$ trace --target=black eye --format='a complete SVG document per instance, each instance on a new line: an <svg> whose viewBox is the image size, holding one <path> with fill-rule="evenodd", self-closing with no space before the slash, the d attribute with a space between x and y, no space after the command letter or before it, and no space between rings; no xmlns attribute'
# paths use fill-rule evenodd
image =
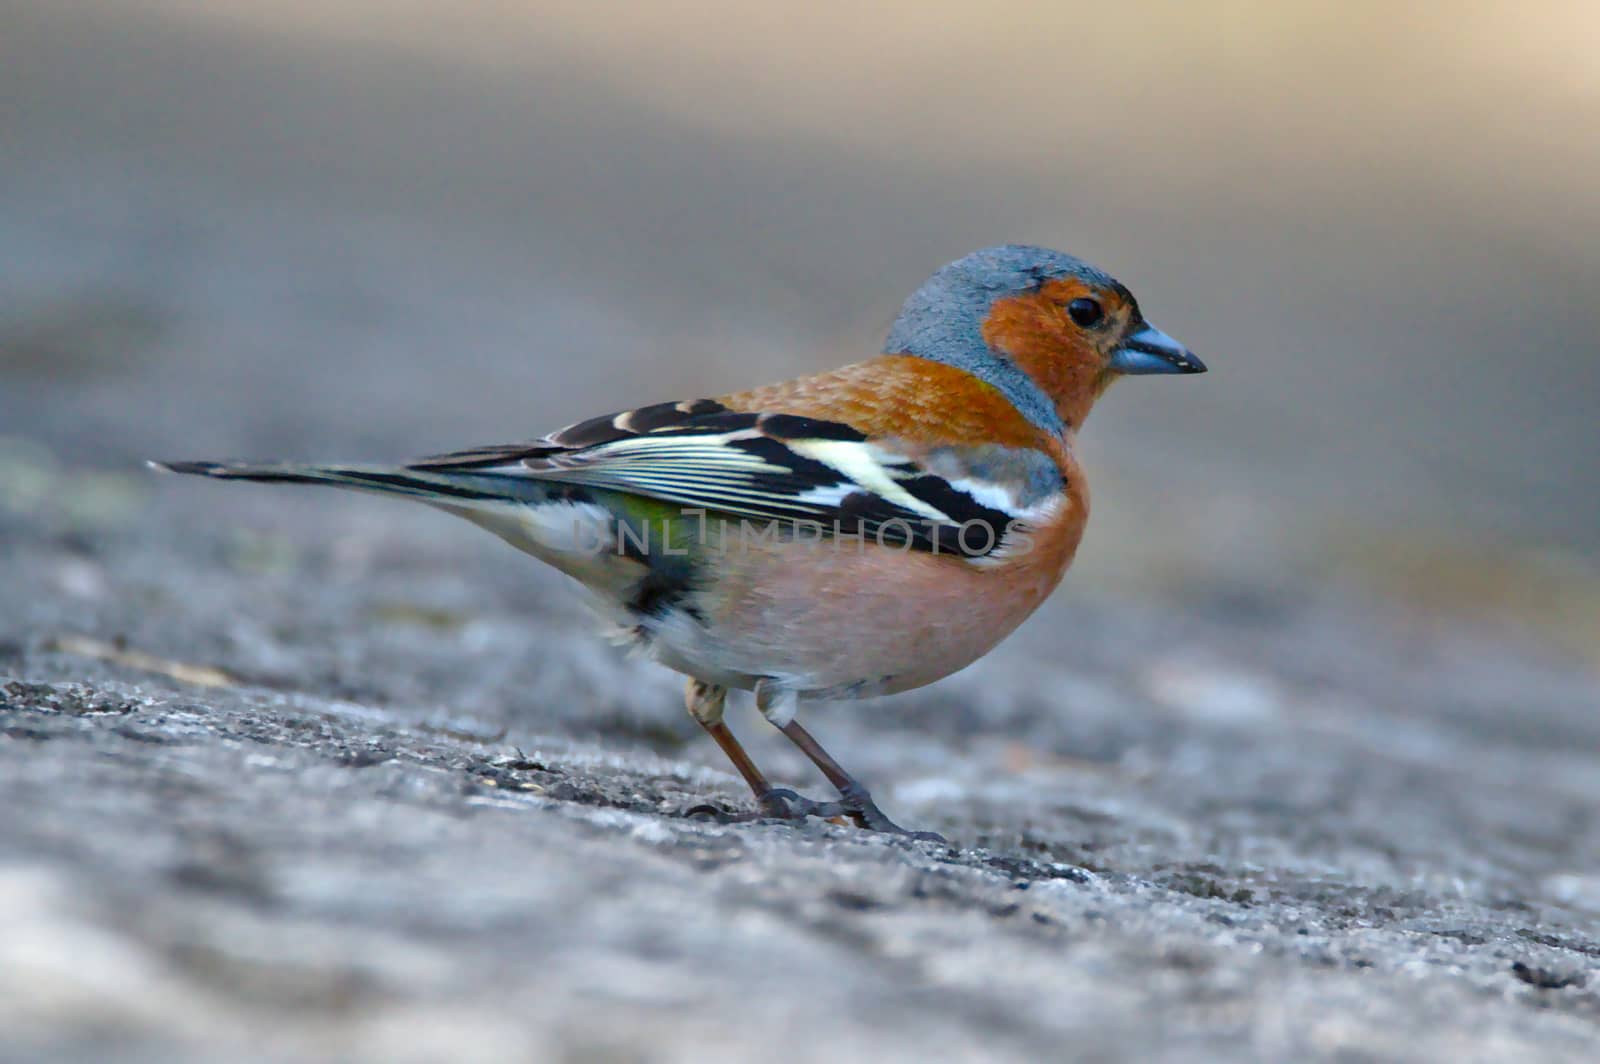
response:
<svg viewBox="0 0 1600 1064"><path fill-rule="evenodd" d="M1088 328L1099 324L1104 316L1104 309L1097 300L1090 298L1079 298L1071 301L1068 305L1067 309L1072 321L1081 327Z"/></svg>

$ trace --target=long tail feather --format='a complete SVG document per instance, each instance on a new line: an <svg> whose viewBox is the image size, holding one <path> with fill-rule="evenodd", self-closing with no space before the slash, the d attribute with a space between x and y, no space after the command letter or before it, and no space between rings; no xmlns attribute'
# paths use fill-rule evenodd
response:
<svg viewBox="0 0 1600 1064"><path fill-rule="evenodd" d="M462 517L578 579L607 604L631 600L647 570L647 560L626 552L617 533L618 513L609 506L616 501L613 492L510 472L490 473L477 470L404 466L327 465L263 462L152 461L148 465L159 471L245 481L324 484L347 489L409 498Z"/></svg>
<svg viewBox="0 0 1600 1064"><path fill-rule="evenodd" d="M325 484L355 490L408 496L437 504L471 507L472 503L536 502L548 497L549 487L529 478L504 475L425 472L404 467L349 465L307 465L288 463L216 462L194 461L160 462L152 461L147 464L159 471L262 482Z"/></svg>

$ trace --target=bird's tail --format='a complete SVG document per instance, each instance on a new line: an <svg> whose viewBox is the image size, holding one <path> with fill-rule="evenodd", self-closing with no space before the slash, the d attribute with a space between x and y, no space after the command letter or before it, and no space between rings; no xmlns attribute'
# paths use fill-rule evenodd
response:
<svg viewBox="0 0 1600 1064"><path fill-rule="evenodd" d="M325 484L352 490L410 498L466 519L581 581L605 601L617 601L634 594L643 570L624 550L614 492L512 472L486 472L479 468L284 463L268 462L183 462L149 462L156 470L226 479L266 482Z"/></svg>
<svg viewBox="0 0 1600 1064"><path fill-rule="evenodd" d="M406 496L446 508L473 509L476 505L542 501L549 487L527 477L496 474L430 471L398 466L360 465L319 465L267 462L152 461L147 464L158 471L262 482L325 484L359 491Z"/></svg>

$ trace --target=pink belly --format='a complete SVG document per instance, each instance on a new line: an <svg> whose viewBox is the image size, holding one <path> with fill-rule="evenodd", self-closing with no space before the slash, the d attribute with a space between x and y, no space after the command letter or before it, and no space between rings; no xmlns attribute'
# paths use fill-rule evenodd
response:
<svg viewBox="0 0 1600 1064"><path fill-rule="evenodd" d="M654 632L654 653L664 664L710 682L746 689L761 677L772 677L805 696L832 698L859 697L914 689L956 672L991 650L1042 603L1067 569L1078 536L1061 531L1041 538L1027 555L984 567L957 558L842 541L764 543L726 549L712 568L715 580L696 600L704 625L680 614Z"/></svg>

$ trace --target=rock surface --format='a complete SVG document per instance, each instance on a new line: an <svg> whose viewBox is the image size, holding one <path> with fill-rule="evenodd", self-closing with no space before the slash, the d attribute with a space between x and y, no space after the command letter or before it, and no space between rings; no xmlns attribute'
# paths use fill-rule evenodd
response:
<svg viewBox="0 0 1600 1064"><path fill-rule="evenodd" d="M561 580L452 520L370 500L169 480L125 522L73 528L40 512L4 518L0 540L0 1028L8 1051L65 1059L631 1060L1049 1059L1591 1059L1600 1029L1600 720L1593 669L1487 630L1429 622L1345 594L1194 586L1139 600L1065 593L990 658L944 684L890 701L815 711L811 724L903 823L944 833L950 847L885 838L830 824L784 825L689 814L704 802L747 813L742 785L680 710L676 677L606 648ZM822 782L743 705L731 720L774 775L815 794ZM246 536L252 511L291 534Z"/></svg>

